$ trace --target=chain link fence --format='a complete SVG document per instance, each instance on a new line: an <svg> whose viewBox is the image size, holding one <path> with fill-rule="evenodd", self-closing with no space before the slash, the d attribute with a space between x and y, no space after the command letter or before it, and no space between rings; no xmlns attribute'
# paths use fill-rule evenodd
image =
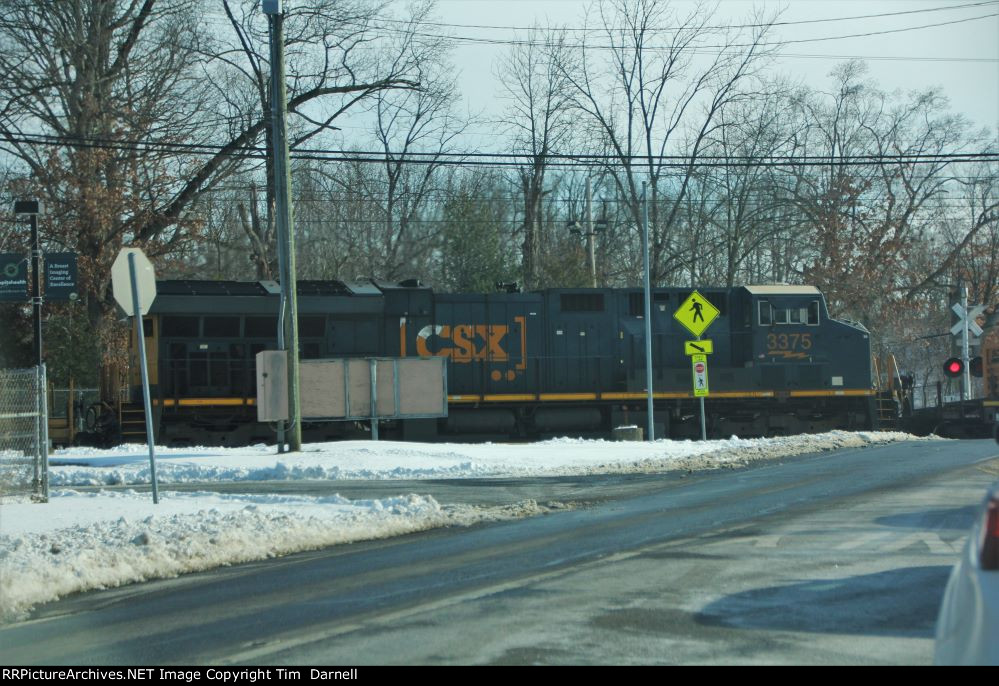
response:
<svg viewBox="0 0 999 686"><path fill-rule="evenodd" d="M0 370L0 496L17 495L31 495L48 500L48 428L47 405L44 390L46 386L45 365L41 367L17 370Z"/></svg>

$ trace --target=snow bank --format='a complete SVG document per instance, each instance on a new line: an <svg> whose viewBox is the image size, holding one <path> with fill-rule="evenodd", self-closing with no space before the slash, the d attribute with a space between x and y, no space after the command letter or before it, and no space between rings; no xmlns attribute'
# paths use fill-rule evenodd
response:
<svg viewBox="0 0 999 686"><path fill-rule="evenodd" d="M79 591L108 588L145 580L163 578L356 541L384 538L449 525L466 525L481 521L527 516L546 511L531 500L501 508L443 507L431 497L411 494L376 500L349 500L340 496L314 497L162 492L159 505L153 505L150 494L131 491L84 493L62 490L52 492L49 504L3 503L0 514L0 616L5 622L22 618L31 607Z"/></svg>
<svg viewBox="0 0 999 686"><path fill-rule="evenodd" d="M749 461L782 458L798 454L916 439L911 435L894 432L856 432L836 431L823 434L775 438L698 441L613 442L600 440L558 439L529 444L425 444L394 442L349 441L306 445L302 452L278 455L273 446L258 445L244 448L157 448L157 474L160 484L192 482L320 479L324 480L367 479L507 478L667 471L673 469L708 468ZM50 461L50 483L52 487L146 484L150 481L147 449L141 445L130 445L108 450L76 448L57 451Z"/></svg>

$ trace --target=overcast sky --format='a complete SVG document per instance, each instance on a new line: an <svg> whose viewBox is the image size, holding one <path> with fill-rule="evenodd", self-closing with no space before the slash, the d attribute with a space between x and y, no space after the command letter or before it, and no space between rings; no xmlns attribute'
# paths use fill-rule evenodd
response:
<svg viewBox="0 0 999 686"><path fill-rule="evenodd" d="M773 69L798 78L818 89L828 84L827 75L839 61L852 57L867 58L871 76L886 90L909 90L941 85L954 108L980 125L999 129L999 0L796 0L761 3L750 0L721 0L713 24L744 23L756 5L783 10L779 22L835 19L844 20L777 26L777 36L784 41L804 41L787 44ZM509 40L524 35L511 27L528 27L535 24L582 27L585 7L592 3L581 0L438 0L438 16L443 23L461 25L446 29L455 36ZM459 41L455 61L461 72L461 88L471 110L498 111L493 64L509 46ZM683 13L695 3L677 2ZM470 25L512 28L476 28ZM845 38L857 34L877 34ZM890 13L894 16L869 16Z"/></svg>

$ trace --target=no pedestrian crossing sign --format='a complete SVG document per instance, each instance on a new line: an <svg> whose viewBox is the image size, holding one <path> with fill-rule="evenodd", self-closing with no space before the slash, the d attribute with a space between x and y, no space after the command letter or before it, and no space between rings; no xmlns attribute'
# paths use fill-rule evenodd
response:
<svg viewBox="0 0 999 686"><path fill-rule="evenodd" d="M693 392L695 397L702 397L707 396L709 392L707 370L707 355L700 354L691 356L692 363L693 383Z"/></svg>

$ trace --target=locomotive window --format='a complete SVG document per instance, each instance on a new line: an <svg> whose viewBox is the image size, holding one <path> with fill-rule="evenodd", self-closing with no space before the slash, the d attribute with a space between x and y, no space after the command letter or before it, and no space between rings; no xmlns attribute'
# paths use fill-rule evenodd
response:
<svg viewBox="0 0 999 686"><path fill-rule="evenodd" d="M246 317L245 322L245 337L252 337L277 338L277 317L257 317Z"/></svg>
<svg viewBox="0 0 999 686"><path fill-rule="evenodd" d="M561 294L561 311L566 312L600 312L604 310L604 297L602 293L581 293L577 294Z"/></svg>
<svg viewBox="0 0 999 686"><path fill-rule="evenodd" d="M807 325L819 325L819 301L813 301L808 305L807 316Z"/></svg>
<svg viewBox="0 0 999 686"><path fill-rule="evenodd" d="M774 308L774 323L779 324L788 324L788 310L785 308Z"/></svg>
<svg viewBox="0 0 999 686"><path fill-rule="evenodd" d="M805 310L802 308L789 308L788 313L789 323L795 324L802 323L803 319L804 319L802 315Z"/></svg>
<svg viewBox="0 0 999 686"><path fill-rule="evenodd" d="M319 338L324 336L325 332L325 317L321 316L301 316L298 320L299 335L303 337L314 337Z"/></svg>
<svg viewBox="0 0 999 686"><path fill-rule="evenodd" d="M205 317L203 322L204 336L210 338L239 338L239 317L229 316L223 317Z"/></svg>
<svg viewBox="0 0 999 686"><path fill-rule="evenodd" d="M198 337L199 322L199 318L195 316L164 316L161 330L164 337Z"/></svg>
<svg viewBox="0 0 999 686"><path fill-rule="evenodd" d="M769 301L761 300L759 303L759 322L761 326L769 326L773 324L773 311Z"/></svg>
<svg viewBox="0 0 999 686"><path fill-rule="evenodd" d="M629 307L629 316L641 317L644 316L644 293L630 293L628 297Z"/></svg>

